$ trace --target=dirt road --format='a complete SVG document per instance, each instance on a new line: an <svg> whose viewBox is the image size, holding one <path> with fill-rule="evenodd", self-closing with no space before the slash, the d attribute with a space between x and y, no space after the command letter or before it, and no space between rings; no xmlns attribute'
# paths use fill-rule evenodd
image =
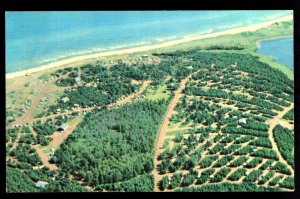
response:
<svg viewBox="0 0 300 199"><path fill-rule="evenodd" d="M76 110L72 111L68 111L64 113L59 113L41 117L39 118L33 118L32 111L38 104L40 100L44 97L45 92L41 92L34 101L30 107L20 118L13 122L8 125L10 126L14 126L18 124L20 125L22 124L31 123L38 120L43 120L52 119L58 116L68 115L77 112L90 111L96 108L101 108L104 106L99 106L83 108L77 108ZM137 97L143 93L147 87L151 82L151 80L148 80L144 81L139 91L136 92L128 96L113 103L106 105L109 107L113 106L122 105L131 101L132 101L133 98Z"/></svg>
<svg viewBox="0 0 300 199"><path fill-rule="evenodd" d="M152 173L154 174L155 187L154 191L160 191L158 188L157 184L159 181L163 176L164 175L160 175L156 167L159 163L159 161L157 159L158 155L162 152L163 148L163 144L165 136L167 131L169 120L171 117L174 111L174 109L176 105L179 101L180 97L182 96L182 92L187 82L191 76L192 74L182 80L178 89L175 93L174 97L170 103L169 105L164 119L160 130L159 135L156 146L154 160L154 166L155 168Z"/></svg>
<svg viewBox="0 0 300 199"><path fill-rule="evenodd" d="M289 111L294 108L294 103L290 103L292 104L288 107L284 107L284 110L280 112L279 113L279 114L272 119L269 124L270 126L268 132L270 141L271 141L273 148L276 152L278 154L279 160L280 161L286 164L291 171L292 172L292 176L294 176L294 170L286 161L282 156L278 147L275 141L273 133L273 130L277 124L279 124L280 119Z"/></svg>

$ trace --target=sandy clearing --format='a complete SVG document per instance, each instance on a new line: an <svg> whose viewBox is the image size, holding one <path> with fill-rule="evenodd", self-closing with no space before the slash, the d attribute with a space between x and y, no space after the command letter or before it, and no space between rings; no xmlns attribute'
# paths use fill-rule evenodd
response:
<svg viewBox="0 0 300 199"><path fill-rule="evenodd" d="M13 122L8 125L13 126L15 126L17 124L23 124L28 123L32 120L33 116L33 110L37 107L39 103L46 94L47 94L48 90L48 86L52 84L54 81L53 79L45 84L40 88L40 91L36 97L35 97L30 106L22 116L18 118Z"/></svg>
<svg viewBox="0 0 300 199"><path fill-rule="evenodd" d="M21 124L31 123L35 121L42 120L52 119L58 116L69 115L76 112L90 111L96 108L102 108L102 106L91 107L83 108L77 108L76 110L72 111L68 111L64 113L59 113L41 117L39 118L33 118L32 111L38 104L39 101L43 98L45 93L40 93L37 98L39 98L34 100L34 101L28 110L27 109L28 113L26 112L19 118L15 121L8 124L8 126L14 126L18 124L20 125ZM144 81L140 89L140 90L135 93L133 93L122 99L121 99L114 103L107 105L109 107L115 106L122 105L129 102L135 98L139 96L144 92L147 87L151 82L151 80L148 80Z"/></svg>
<svg viewBox="0 0 300 199"><path fill-rule="evenodd" d="M75 129L79 123L81 121L82 117L80 114L78 117L69 123L69 125L65 131L61 132L57 132L57 130L51 137L54 139L49 143L48 147L50 147L54 149L58 148L62 143Z"/></svg>

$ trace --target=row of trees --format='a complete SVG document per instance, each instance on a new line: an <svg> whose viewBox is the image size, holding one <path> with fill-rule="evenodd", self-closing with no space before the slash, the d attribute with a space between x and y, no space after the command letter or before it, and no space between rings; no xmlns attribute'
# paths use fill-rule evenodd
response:
<svg viewBox="0 0 300 199"><path fill-rule="evenodd" d="M239 168L229 176L228 179L232 181L238 181L241 177L246 175L247 170L244 168Z"/></svg>
<svg viewBox="0 0 300 199"><path fill-rule="evenodd" d="M260 137L268 137L268 132L264 131L257 131L257 130L241 128L233 127L231 127L227 126L221 129L222 133L227 133L231 134L230 133L246 135L250 135Z"/></svg>
<svg viewBox="0 0 300 199"><path fill-rule="evenodd" d="M281 126L282 125L278 125L273 129L273 133L275 141L278 147L280 152L283 157L288 163L290 165L293 167L294 167L294 136L291 130L288 129Z"/></svg>
<svg viewBox="0 0 300 199"><path fill-rule="evenodd" d="M144 174L122 182L118 183L108 184L104 184L96 186L94 190L99 191L104 191L123 192L150 192L154 190L154 178L152 174Z"/></svg>
<svg viewBox="0 0 300 199"><path fill-rule="evenodd" d="M181 188L174 191L181 192L268 192L272 191L276 192L281 191L283 190L277 187L262 186L258 186L254 183L249 183L245 182L241 183L229 183L225 182L227 183L212 184L208 184L198 187L191 187Z"/></svg>
<svg viewBox="0 0 300 199"><path fill-rule="evenodd" d="M273 171L269 171L268 173L263 176L259 179L258 184L262 185L263 184L264 184L272 178L275 174L275 172Z"/></svg>
<svg viewBox="0 0 300 199"><path fill-rule="evenodd" d="M252 183L258 180L261 175L262 175L263 171L258 169L259 170L252 170L243 180L243 182L247 182L249 183L253 182Z"/></svg>
<svg viewBox="0 0 300 199"><path fill-rule="evenodd" d="M261 137L257 138L249 143L249 145L251 145L261 147L272 148L272 144L270 140L267 138L266 138Z"/></svg>
<svg viewBox="0 0 300 199"><path fill-rule="evenodd" d="M222 134L218 134L213 140L217 144L212 148L207 148L209 155L205 157L199 162L200 168L205 168L209 167L213 164L221 167L221 170L225 172L224 166L228 164L228 167L238 167L245 164L245 168L238 168L235 174L231 177L233 181L239 180L242 176L246 176L243 183L239 188L247 184L255 185L264 170L271 166L274 161L279 159L276 153L272 148L272 144L268 138L268 132L269 126L264 123L268 118L272 118L277 115L277 111L282 111L284 106L289 106L293 92L293 83L281 72L259 61L257 58L250 55L240 55L232 53L191 53L177 52L173 54L165 54L160 56L168 56L172 59L177 56L181 56L195 60L199 60L200 68L206 68L191 76L194 82L189 83L184 91L184 95L180 102L176 107L177 115L172 117L178 121L184 120L185 125L191 122L198 124L209 125L216 123L216 132L221 129ZM194 181L203 183L209 180L209 176L205 179L205 174L201 179L202 173L199 178L194 179L191 175L187 175L187 186ZM218 105L221 101L226 104L235 105L239 110L228 110ZM254 168L262 163L259 169L253 171L248 174L246 168ZM254 96L249 98L247 95L234 93L235 89ZM183 158L177 154L178 156L175 162L169 164L177 163L177 160L187 161L190 158ZM175 142L182 143L183 139L182 135L175 138ZM265 185L265 187L256 187L255 192L259 189L273 189ZM188 100L187 95L196 96L202 97ZM242 118L248 119L246 123L238 121ZM241 147L240 144L249 142L249 145ZM217 153L226 155L220 159ZM213 85L207 85L206 81L211 81ZM249 162L249 155L255 157ZM242 155L240 156L233 160L234 155ZM166 176L164 184L169 182ZM262 164L264 158L269 159ZM234 143L226 147L227 143ZM233 65L236 61L238 65ZM214 63L214 67L209 66ZM275 75L272 79L270 75ZM199 59L200 55L204 58ZM225 118L226 113L229 117ZM223 124L225 127L220 128ZM247 111L251 113L244 113ZM187 144L185 140L183 143Z"/></svg>

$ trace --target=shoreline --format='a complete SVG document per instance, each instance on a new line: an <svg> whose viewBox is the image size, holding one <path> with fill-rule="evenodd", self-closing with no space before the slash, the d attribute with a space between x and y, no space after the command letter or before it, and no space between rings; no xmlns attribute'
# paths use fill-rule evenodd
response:
<svg viewBox="0 0 300 199"><path fill-rule="evenodd" d="M278 36L265 39L257 40L256 43L257 48L256 51L257 53L257 50L261 47L260 44L261 41L273 40L277 39L286 38L292 37L293 39L293 35L290 35L286 36Z"/></svg>
<svg viewBox="0 0 300 199"><path fill-rule="evenodd" d="M261 48L261 42L264 41L272 40L281 39L292 38L293 40L293 35L288 35L286 36L281 36L275 37L264 39L258 40L256 41L256 45L257 47L255 52L258 53L268 56L272 57L277 63L282 65L289 69L290 70L294 72L294 66L292 67L283 63L281 63L277 62L278 60L278 58L274 56L273 56L260 52L257 51Z"/></svg>
<svg viewBox="0 0 300 199"><path fill-rule="evenodd" d="M56 68L70 64L74 64L75 63L108 56L125 54L141 52L158 49L184 43L203 39L216 37L224 35L236 34L249 31L255 31L262 28L266 27L276 22L288 21L293 19L293 15L288 15L283 17L282 17L263 22L259 24L230 29L223 31L210 33L206 34L202 34L175 40L163 42L164 43L154 44L148 45L130 48L110 51L77 56L57 61L37 67L5 74L5 79L10 79L14 78L28 75L33 73L51 69Z"/></svg>

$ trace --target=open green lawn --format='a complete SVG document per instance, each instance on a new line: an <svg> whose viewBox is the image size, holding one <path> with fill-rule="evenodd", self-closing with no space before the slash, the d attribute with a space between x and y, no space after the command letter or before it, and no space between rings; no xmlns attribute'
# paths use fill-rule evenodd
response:
<svg viewBox="0 0 300 199"><path fill-rule="evenodd" d="M50 77L51 76L47 73L44 74L38 77L38 79L44 80L48 80Z"/></svg>
<svg viewBox="0 0 300 199"><path fill-rule="evenodd" d="M180 133L187 134L189 133L189 129L184 129L186 130L178 130L167 132L166 135L169 136L180 134Z"/></svg>
<svg viewBox="0 0 300 199"><path fill-rule="evenodd" d="M168 125L168 129L172 129L176 127L179 123L180 122L176 122L170 121Z"/></svg>
<svg viewBox="0 0 300 199"><path fill-rule="evenodd" d="M167 90L167 86L164 81L164 83L156 87L152 86L148 86L150 87L146 90L146 94L145 98L151 100L168 99L171 94L171 91Z"/></svg>

